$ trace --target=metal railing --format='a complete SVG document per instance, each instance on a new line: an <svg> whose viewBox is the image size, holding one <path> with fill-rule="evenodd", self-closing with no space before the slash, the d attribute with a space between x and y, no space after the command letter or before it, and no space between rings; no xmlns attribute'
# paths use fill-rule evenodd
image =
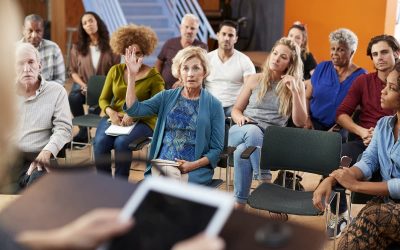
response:
<svg viewBox="0 0 400 250"><path fill-rule="evenodd" d="M217 39L216 35L208 20L200 6L197 0L165 0L170 13L173 20L174 25L179 29L180 24L183 16L188 13L192 13L198 17L200 21L199 31L197 35L199 40L203 41L203 42L207 43L207 39L209 38Z"/></svg>
<svg viewBox="0 0 400 250"><path fill-rule="evenodd" d="M198 17L200 21L199 31L197 35L198 39L206 43L209 37L217 40L215 33L203 11L199 5L197 0L159 0L165 2L171 16L173 25L179 30L180 23L183 16L188 13L192 13ZM92 11L98 13L107 25L110 33L114 31L119 27L127 24L126 19L122 11L120 4L118 0L82 0L84 7L86 11Z"/></svg>

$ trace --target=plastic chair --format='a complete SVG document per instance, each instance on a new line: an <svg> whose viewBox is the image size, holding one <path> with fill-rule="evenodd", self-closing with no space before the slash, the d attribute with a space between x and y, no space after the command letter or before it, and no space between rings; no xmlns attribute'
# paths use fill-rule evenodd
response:
<svg viewBox="0 0 400 250"><path fill-rule="evenodd" d="M322 131L283 127L270 126L265 130L263 144L261 151L260 169L302 171L327 176L340 166L341 150L341 136L337 133ZM248 203L251 207L276 213L281 213L312 216L322 215L322 212L315 208L312 201L313 191L298 191L290 189L271 183L261 183L250 195L248 199ZM331 201L334 195L340 196L336 189L336 192L332 192ZM340 197L337 198L336 214L338 215L338 202Z"/></svg>
<svg viewBox="0 0 400 250"><path fill-rule="evenodd" d="M97 127L98 123L100 122L101 118L98 114L93 114L93 112L99 108L98 101L100 96L105 82L106 76L100 75L95 75L89 78L87 89L86 103L89 107L89 113L81 116L74 117L72 120L72 123L74 126L87 127L88 141L87 143L77 142L71 141L71 152L74 145L91 145L93 140L89 129ZM92 151L91 156L93 160L93 153Z"/></svg>

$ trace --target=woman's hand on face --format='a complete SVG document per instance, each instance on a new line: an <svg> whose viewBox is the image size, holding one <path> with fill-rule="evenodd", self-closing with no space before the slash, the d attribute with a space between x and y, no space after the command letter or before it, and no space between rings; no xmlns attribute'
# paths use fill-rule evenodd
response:
<svg viewBox="0 0 400 250"><path fill-rule="evenodd" d="M120 125L123 126L130 126L134 123L133 118L126 114L124 114L124 116L122 118Z"/></svg>
<svg viewBox="0 0 400 250"><path fill-rule="evenodd" d="M298 91L298 86L296 86L296 81L294 77L290 75L284 75L282 76L281 77L283 82L286 86L291 92L298 92L299 90Z"/></svg>
<svg viewBox="0 0 400 250"><path fill-rule="evenodd" d="M179 165L177 168L182 172L180 173L185 174L197 168L194 162L187 161L185 160L175 159L176 163L177 161Z"/></svg>
<svg viewBox="0 0 400 250"><path fill-rule="evenodd" d="M130 47L126 48L125 55L125 63L127 67L128 71L128 73L133 74L137 74L143 62L143 57L137 57L136 54L136 48L132 46L128 46Z"/></svg>

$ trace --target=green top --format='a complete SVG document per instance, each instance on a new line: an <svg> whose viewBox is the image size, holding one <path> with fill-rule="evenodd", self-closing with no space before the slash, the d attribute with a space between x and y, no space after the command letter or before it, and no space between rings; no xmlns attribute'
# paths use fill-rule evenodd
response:
<svg viewBox="0 0 400 250"><path fill-rule="evenodd" d="M117 64L112 67L109 71L107 75L106 80L99 99L99 105L101 109L105 112L105 108L109 107L118 112L124 113L122 108L125 102L127 86L127 84L124 79L124 71L127 65L123 64ZM159 92L164 90L164 81L159 72L153 67L149 72L146 77L136 81L135 88L136 92L136 96L139 101L143 101L150 98ZM148 117L142 118L139 119L154 129L157 117L155 116Z"/></svg>

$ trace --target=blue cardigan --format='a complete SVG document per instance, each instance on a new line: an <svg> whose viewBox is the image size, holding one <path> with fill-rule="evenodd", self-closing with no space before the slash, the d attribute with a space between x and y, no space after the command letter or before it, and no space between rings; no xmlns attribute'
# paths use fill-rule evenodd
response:
<svg viewBox="0 0 400 250"><path fill-rule="evenodd" d="M200 94L199 111L196 128L195 151L195 159L199 159L204 156L209 159L210 165L199 168L189 172L189 182L192 182L206 185L210 183L214 174L214 170L219 160L224 144L224 112L221 103L205 89L202 89ZM181 95L182 88L161 91L151 98L141 102L137 101L128 110L124 104L124 111L130 116L139 118L151 115L158 115L158 117L149 154L149 159L155 159L159 154L163 140L167 116L175 105L179 96ZM146 167L145 176L151 174L151 164Z"/></svg>

